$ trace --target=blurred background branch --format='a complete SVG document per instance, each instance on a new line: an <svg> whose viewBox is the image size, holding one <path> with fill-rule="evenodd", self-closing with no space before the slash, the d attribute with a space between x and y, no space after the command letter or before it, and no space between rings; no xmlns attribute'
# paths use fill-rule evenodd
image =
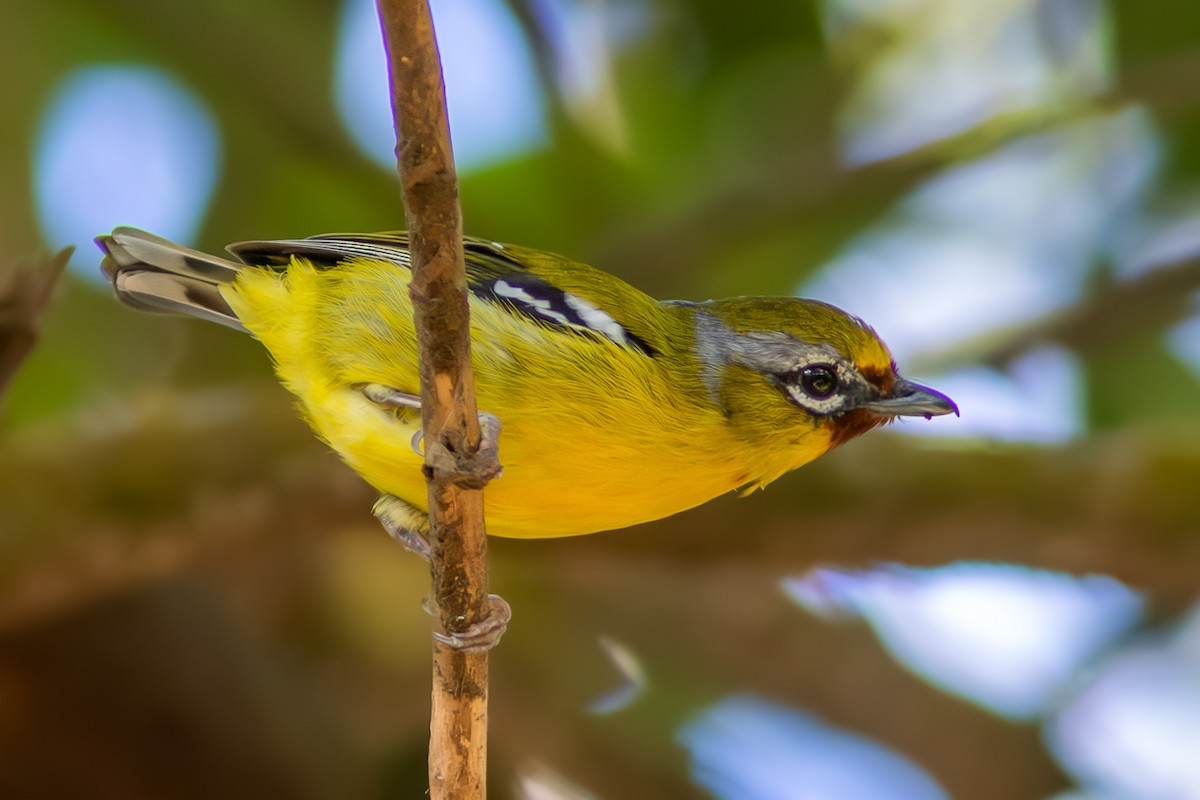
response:
<svg viewBox="0 0 1200 800"><path fill-rule="evenodd" d="M1197 473L1200 469L1200 107L1195 90L1200 22L1192 0L1051 0L765 3L590 0L435 2L467 231L588 260L666 298L791 292L839 304L876 326L904 370L950 392L964 411L951 425L896 425L845 447L747 500L729 497L658 524L571 541L492 541L493 580L523 621L493 661L494 796L760 799L809 795L846 798L1196 797L1200 723L1196 675ZM116 224L133 224L210 250L236 240L396 227L390 108L370 0L164 5L137 0L67 1L15 8L0 31L4 105L12 124L0 128L0 244L8 254L79 246L38 324L39 343L8 384L0 430L0 794L7 796L335 798L409 796L425 787L427 623L394 612L416 606L427 588L422 568L398 558L367 512L370 493L304 429L259 351L225 330L130 314L111 301L87 242ZM619 679L598 641L604 635L637 660L646 685L626 707L586 713ZM45 300L48 282L17 289Z"/></svg>
<svg viewBox="0 0 1200 800"><path fill-rule="evenodd" d="M56 255L35 261L29 264L11 265L0 273L0 399L17 371L37 342L39 322L49 303L53 289L66 266L74 248L65 248Z"/></svg>
<svg viewBox="0 0 1200 800"><path fill-rule="evenodd" d="M887 437L870 438L782 480L777 488L743 499L728 496L702 508L634 530L575 540L529 543L493 540L496 557L546 563L544 569L557 575L556 559L585 564L598 559L727 563L735 557L758 565L765 586L771 574L800 572L822 564L868 565L876 560L928 566L959 560L993 560L1078 573L1109 574L1149 592L1167 608L1180 611L1195 594L1194 566L1200 561L1200 532L1195 528L1193 487L1200 476L1200 456L1192 439L1116 436L1043 452L1016 448L985 452L907 447ZM290 419L284 398L230 391L222 396L162 395L144 403L117 433L80 426L15 442L0 459L0 504L20 537L11 539L0 563L6 589L0 600L0 627L14 629L136 584L157 581L218 559L225 549L311 544L323 531L370 524L370 493ZM219 402L231 412L204 423L185 410ZM63 486L77 486L72 501L46 513ZM728 531L744 527L756 532L731 544ZM150 482L141 467L156 464L159 480ZM94 463L109 466L86 482ZM796 506L807 508L802 525L795 520ZM990 488L986 494L971 490L980 481Z"/></svg>
<svg viewBox="0 0 1200 800"><path fill-rule="evenodd" d="M1196 292L1200 290L1200 256L1157 266L1153 270L1127 280L1111 282L1095 290L1081 302L1010 329L990 331L939 352L922 354L913 360L917 371L941 372L981 363L1001 369L1035 348L1053 344L1061 345L1081 353L1093 352L1182 321L1197 312Z"/></svg>

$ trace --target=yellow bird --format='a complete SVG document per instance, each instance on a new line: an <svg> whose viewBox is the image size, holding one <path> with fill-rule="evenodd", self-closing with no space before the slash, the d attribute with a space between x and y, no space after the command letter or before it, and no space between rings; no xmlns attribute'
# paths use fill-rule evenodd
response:
<svg viewBox="0 0 1200 800"><path fill-rule="evenodd" d="M511 537L559 537L619 528L671 515L729 491L757 489L848 440L898 416L933 416L959 412L948 396L900 377L888 349L869 326L835 307L811 299L754 297L705 302L659 302L604 271L533 249L471 238L464 241L470 298L472 360L479 408L500 418L499 450L505 473L484 489L488 532ZM409 292L410 256L405 234L328 235L294 240L242 242L229 247L237 262L192 250L136 229L120 228L96 240L105 254L102 266L121 300L137 308L189 314L249 332L265 345L285 386L298 397L304 416L319 436L375 488L402 501L418 521L427 507L423 460L414 447L420 432L418 357Z"/></svg>

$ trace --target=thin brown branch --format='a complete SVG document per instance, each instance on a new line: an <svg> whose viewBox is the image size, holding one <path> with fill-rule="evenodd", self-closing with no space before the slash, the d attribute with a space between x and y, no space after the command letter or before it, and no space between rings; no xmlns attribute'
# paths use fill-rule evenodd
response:
<svg viewBox="0 0 1200 800"><path fill-rule="evenodd" d="M49 302L51 294L74 249L67 248L54 255L43 258L31 264L17 266L7 276L0 274L0 398L4 394L17 370L36 344L39 318Z"/></svg>
<svg viewBox="0 0 1200 800"><path fill-rule="evenodd" d="M413 260L412 294L421 360L421 392L429 502L433 595L444 634L461 634L484 626L492 612L488 594L482 482L469 485L472 470L465 465L480 453L481 430L477 412L471 368L468 307L462 245L462 227L440 61L430 12L426 0L377 0L388 55L397 143L397 156ZM486 796L487 650L464 652L435 640L429 773L431 798L482 798Z"/></svg>

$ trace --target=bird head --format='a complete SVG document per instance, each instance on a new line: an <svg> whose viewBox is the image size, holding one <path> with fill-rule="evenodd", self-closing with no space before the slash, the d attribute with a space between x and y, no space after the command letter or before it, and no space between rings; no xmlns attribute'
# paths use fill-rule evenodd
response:
<svg viewBox="0 0 1200 800"><path fill-rule="evenodd" d="M811 442L813 429L821 431L827 441L821 452L899 417L958 414L958 407L947 395L901 377L891 354L874 330L861 320L827 303L795 298L740 298L701 304L697 322L699 354L706 371L705 382L735 424L757 428L766 437L786 436L789 431Z"/></svg>

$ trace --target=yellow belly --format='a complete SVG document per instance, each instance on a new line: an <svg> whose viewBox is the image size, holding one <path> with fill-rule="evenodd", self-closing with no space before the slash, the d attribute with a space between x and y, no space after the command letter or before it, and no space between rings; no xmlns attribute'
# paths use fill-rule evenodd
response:
<svg viewBox="0 0 1200 800"><path fill-rule="evenodd" d="M647 450L621 440L626 431L589 429L578 424L552 427L556 422L531 418L511 408L502 422L499 450L504 474L485 488L485 503L488 532L494 535L523 538L568 536L619 528L668 516L746 484L750 480L735 451L726 458L697 460L697 449L671 444ZM423 510L427 508L425 481L421 469L423 458L412 449L412 439L420 427L419 412L406 411L395 414L381 409L350 388L322 397L303 397L312 425L348 464L379 490L396 496ZM487 409L488 392L481 387L479 398L481 408Z"/></svg>

